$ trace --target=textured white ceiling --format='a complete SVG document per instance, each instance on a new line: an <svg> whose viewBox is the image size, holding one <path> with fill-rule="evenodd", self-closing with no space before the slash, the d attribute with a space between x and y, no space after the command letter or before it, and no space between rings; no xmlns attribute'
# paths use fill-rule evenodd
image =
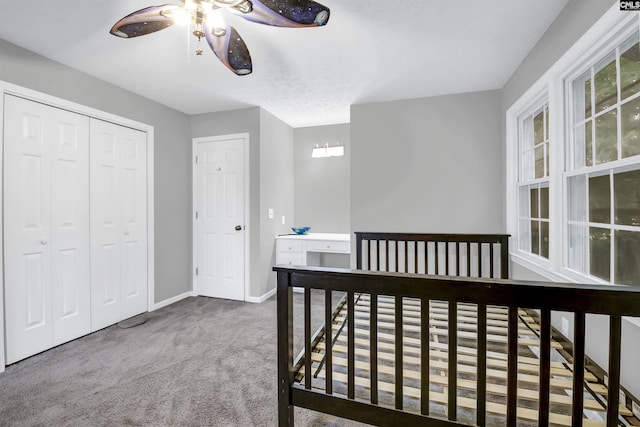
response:
<svg viewBox="0 0 640 427"><path fill-rule="evenodd" d="M243 37L252 55L254 74L238 77L225 68L203 42L204 56L195 57L196 40L185 28L176 26L134 39L120 39L109 34L109 30L116 21L133 11L162 3L151 0L56 0L38 1L0 0L0 38L97 77L188 114L211 112L254 106L261 106L293 127L349 122L349 105L360 103L384 101L501 88L569 0L320 0L332 10L329 22L325 27L300 29L279 28L259 25L229 14L228 20Z"/></svg>

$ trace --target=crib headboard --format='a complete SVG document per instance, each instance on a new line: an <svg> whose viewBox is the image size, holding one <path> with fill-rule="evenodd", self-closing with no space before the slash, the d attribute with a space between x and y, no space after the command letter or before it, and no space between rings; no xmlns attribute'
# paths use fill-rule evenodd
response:
<svg viewBox="0 0 640 427"><path fill-rule="evenodd" d="M356 232L356 268L361 270L417 273L438 275L495 278L507 279L509 275L509 234L445 234L411 233Z"/></svg>

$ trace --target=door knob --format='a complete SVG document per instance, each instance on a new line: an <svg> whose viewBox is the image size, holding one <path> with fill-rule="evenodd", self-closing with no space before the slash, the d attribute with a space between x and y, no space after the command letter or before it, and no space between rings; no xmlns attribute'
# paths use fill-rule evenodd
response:
<svg viewBox="0 0 640 427"><path fill-rule="evenodd" d="M242 226L241 225L237 225L236 227L235 225L235 229L236 231L240 231L242 230Z"/></svg>
<svg viewBox="0 0 640 427"><path fill-rule="evenodd" d="M41 240L40 244L41 242L41 245L45 246L43 245L47 245L48 241L43 239L44 240Z"/></svg>
<svg viewBox="0 0 640 427"><path fill-rule="evenodd" d="M131 233L129 231L125 231L124 233L125 235L129 235Z"/></svg>

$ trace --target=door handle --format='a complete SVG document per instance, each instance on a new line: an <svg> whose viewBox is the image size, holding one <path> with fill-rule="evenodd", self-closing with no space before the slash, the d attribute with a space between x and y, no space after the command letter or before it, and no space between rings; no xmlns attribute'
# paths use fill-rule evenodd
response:
<svg viewBox="0 0 640 427"><path fill-rule="evenodd" d="M236 227L235 225L235 229L236 231L240 231L242 230L242 226L241 225L237 225Z"/></svg>
<svg viewBox="0 0 640 427"><path fill-rule="evenodd" d="M48 241L43 239L40 243L42 244L40 245L44 245L43 246L48 244Z"/></svg>

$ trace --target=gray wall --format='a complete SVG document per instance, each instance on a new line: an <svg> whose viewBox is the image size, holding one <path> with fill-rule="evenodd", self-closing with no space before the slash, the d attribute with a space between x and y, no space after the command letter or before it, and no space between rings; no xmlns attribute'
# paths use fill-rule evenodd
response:
<svg viewBox="0 0 640 427"><path fill-rule="evenodd" d="M154 175L155 201L155 297L156 302L190 291L190 215L189 192L185 190L190 188L190 169L188 117L184 114L26 50L0 39L0 80L11 83L154 126L155 144Z"/></svg>
<svg viewBox="0 0 640 427"><path fill-rule="evenodd" d="M459 232L464 233L504 232L504 190L502 154L503 148L500 137L500 93L496 91L480 92L383 103L355 105L351 109L351 231Z"/></svg>
<svg viewBox="0 0 640 427"><path fill-rule="evenodd" d="M294 148L294 192L295 226L310 226L312 232L337 233L350 233L350 167L351 163L350 140L350 124L345 124L300 128L294 130L295 143ZM345 147L345 155L341 157L319 158L312 158L311 153L316 144L322 146L326 143L333 145L338 142Z"/></svg>
<svg viewBox="0 0 640 427"><path fill-rule="evenodd" d="M506 147L506 111L534 83L608 10L619 1L616 0L571 0L506 84L502 91L502 145ZM640 327L625 320L623 324L622 376L622 383L635 397L640 397L640 372L637 368L637 356L640 352ZM608 365L608 347L601 344L608 341L608 320L598 316L588 316L586 328L587 332L586 345L587 354L606 371ZM568 338L573 338L573 314L553 313L552 323L561 333L564 327L568 327ZM530 280L547 280L522 266L514 264L512 270L512 276L517 279Z"/></svg>
<svg viewBox="0 0 640 427"><path fill-rule="evenodd" d="M275 288L275 274L272 270L275 260L275 235L289 233L294 221L294 203L293 143L294 139L292 128L262 108L260 116L260 130L261 134L260 153L260 206L259 210L260 220L260 250L261 262L257 293L255 296L260 296ZM271 207L274 211L274 219L268 219L268 211ZM284 225L282 221L283 215L285 219Z"/></svg>

